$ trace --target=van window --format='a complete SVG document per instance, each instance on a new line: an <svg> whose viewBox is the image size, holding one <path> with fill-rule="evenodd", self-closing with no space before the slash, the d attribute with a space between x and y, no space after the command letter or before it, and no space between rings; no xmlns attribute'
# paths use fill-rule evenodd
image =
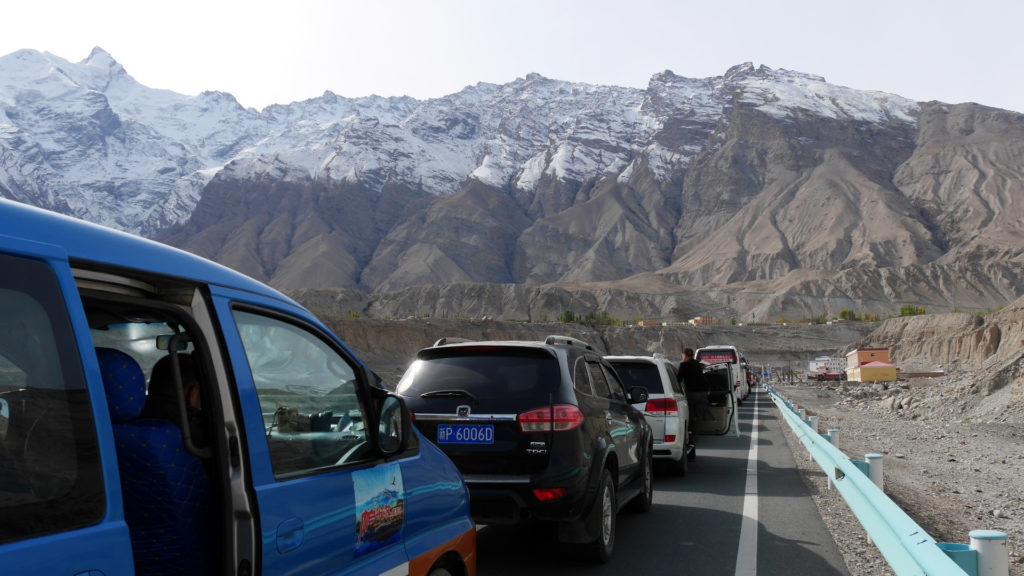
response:
<svg viewBox="0 0 1024 576"><path fill-rule="evenodd" d="M0 543L70 530L98 523L105 512L105 501L95 427L78 350L64 302L53 270L42 262L0 254L0 340L0 518Z"/></svg>
<svg viewBox="0 0 1024 576"><path fill-rule="evenodd" d="M350 363L323 340L305 329L273 318L235 309L233 313L246 355L261 407L273 472L276 478L281 479L355 462L365 461L374 454L365 431L366 420L356 392L356 371Z"/></svg>

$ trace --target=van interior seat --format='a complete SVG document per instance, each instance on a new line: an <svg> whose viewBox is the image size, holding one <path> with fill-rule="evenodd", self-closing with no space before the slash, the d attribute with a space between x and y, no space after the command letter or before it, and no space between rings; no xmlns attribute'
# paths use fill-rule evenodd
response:
<svg viewBox="0 0 1024 576"><path fill-rule="evenodd" d="M146 398L146 379L137 362L125 353L108 347L96 349L114 432L125 517L130 532L136 572L140 574L211 574L211 532L212 506L209 480L200 460L185 451L178 427L168 421L141 418Z"/></svg>

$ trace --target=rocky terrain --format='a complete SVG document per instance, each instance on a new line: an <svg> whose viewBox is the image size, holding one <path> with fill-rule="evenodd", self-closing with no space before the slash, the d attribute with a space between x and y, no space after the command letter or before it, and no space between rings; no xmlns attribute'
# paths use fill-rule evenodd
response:
<svg viewBox="0 0 1024 576"><path fill-rule="evenodd" d="M968 412L975 399L956 392L956 385L940 380L913 380L892 386L847 384L826 386L812 382L779 386L779 391L812 415L819 415L819 430L840 429L840 449L852 459L863 460L866 453L883 454L885 492L938 542L969 543L969 531L980 529L998 530L1008 535L1011 566L1015 572L1024 569L1024 499L1020 482L1024 475L1024 424L1018 412L1003 422L948 416L950 410ZM828 491L823 473L794 436L788 438L803 476L853 575L875 576L892 573L836 490ZM934 410L914 409L914 398L942 397L944 406Z"/></svg>
<svg viewBox="0 0 1024 576"><path fill-rule="evenodd" d="M866 453L883 453L885 492L938 541L968 543L971 529L992 529L1008 533L1012 571L1024 570L1024 495L1021 490L1024 467L1024 308L1019 300L1006 309L983 316L964 314L931 315L889 320L858 344L862 347L890 347L894 361L906 371L947 370L944 376L874 384L801 382L779 386L788 399L820 417L819 430L840 429L840 449L853 459L863 459ZM844 554L852 574L876 575L892 573L869 542L837 492L825 490L825 478L798 441L789 440L812 493Z"/></svg>
<svg viewBox="0 0 1024 576"><path fill-rule="evenodd" d="M347 98L328 92L318 98L256 110L243 108L230 94L207 92L192 97L140 85L110 54L98 48L80 63L26 49L0 58L0 196L160 239L287 290L324 289L363 292L363 316L495 317L539 322L566 293L618 318L678 322L704 310L749 323L836 316L845 309L885 318L906 304L939 310L995 308L1024 293L1023 115L969 103L916 102L893 94L839 86L813 74L739 63L718 76L694 80L668 71L653 73L644 89L579 84L530 74L501 84L480 83L441 98ZM483 302L496 311L468 312Z"/></svg>

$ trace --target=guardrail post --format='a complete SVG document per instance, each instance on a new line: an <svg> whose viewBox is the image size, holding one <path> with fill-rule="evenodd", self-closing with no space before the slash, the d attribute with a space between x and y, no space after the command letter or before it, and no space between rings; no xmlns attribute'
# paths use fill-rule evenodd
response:
<svg viewBox="0 0 1024 576"><path fill-rule="evenodd" d="M808 417L809 425L814 433L818 433L818 424L819 416L813 415Z"/></svg>
<svg viewBox="0 0 1024 576"><path fill-rule="evenodd" d="M798 414L801 420L805 420L806 418L806 409L800 408L798 410Z"/></svg>
<svg viewBox="0 0 1024 576"><path fill-rule="evenodd" d="M955 543L936 542L936 546L946 554L967 576L979 576L978 567L978 553L968 545Z"/></svg>
<svg viewBox="0 0 1024 576"><path fill-rule="evenodd" d="M838 449L838 442L840 433L838 429L828 429L827 433L824 437L835 447ZM833 486L832 475L826 470L827 482L827 487L830 491Z"/></svg>
<svg viewBox="0 0 1024 576"><path fill-rule="evenodd" d="M840 432L838 429L827 429L827 437L829 441L832 445L838 449L838 447Z"/></svg>
<svg viewBox="0 0 1024 576"><path fill-rule="evenodd" d="M1002 532L991 530L972 530L970 534L970 549L977 551L977 576L1009 576L1009 561L1007 541L1007 535Z"/></svg>
<svg viewBox="0 0 1024 576"><path fill-rule="evenodd" d="M883 482L883 456L880 454L873 454L866 454L865 459L868 465L868 477L879 489L884 491Z"/></svg>

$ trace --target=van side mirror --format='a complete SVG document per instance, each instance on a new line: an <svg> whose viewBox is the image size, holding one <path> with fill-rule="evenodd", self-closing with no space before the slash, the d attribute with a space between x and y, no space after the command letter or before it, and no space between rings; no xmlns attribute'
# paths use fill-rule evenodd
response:
<svg viewBox="0 0 1024 576"><path fill-rule="evenodd" d="M636 386L631 388L629 392L630 398L630 403L635 404L644 403L648 401L649 397L648 390L641 386Z"/></svg>
<svg viewBox="0 0 1024 576"><path fill-rule="evenodd" d="M389 394L381 404L381 410L379 416L378 439L380 451L386 455L391 455L399 452L405 448L409 432L408 428L410 421L407 408L400 398Z"/></svg>

